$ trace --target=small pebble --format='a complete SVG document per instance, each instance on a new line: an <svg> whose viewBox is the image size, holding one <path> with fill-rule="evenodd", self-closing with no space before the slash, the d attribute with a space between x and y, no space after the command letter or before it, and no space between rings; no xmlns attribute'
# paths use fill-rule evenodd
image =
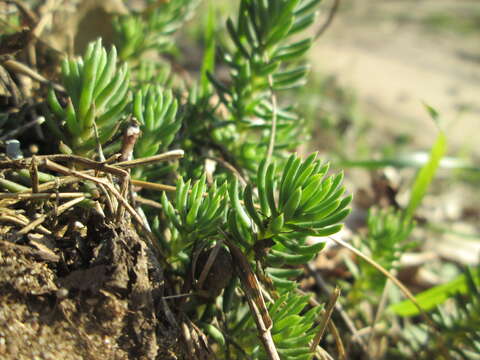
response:
<svg viewBox="0 0 480 360"><path fill-rule="evenodd" d="M67 297L69 293L67 289L65 288L61 288L57 290L56 295L58 299L63 299Z"/></svg>

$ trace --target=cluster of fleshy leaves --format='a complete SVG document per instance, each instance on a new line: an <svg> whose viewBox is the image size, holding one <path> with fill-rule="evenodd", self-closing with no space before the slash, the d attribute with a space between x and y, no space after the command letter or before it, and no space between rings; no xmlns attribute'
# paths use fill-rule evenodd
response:
<svg viewBox="0 0 480 360"><path fill-rule="evenodd" d="M311 243L309 236L328 236L340 230L341 223L347 215L351 196L345 196L341 173L327 177L328 165L317 161L315 153L303 160L293 154L284 162L288 150L294 149L301 140L302 122L291 103L280 98L282 91L304 86L309 67L300 62L312 44L312 38L300 38L299 33L314 23L319 0L240 0L237 22L229 19L225 25L230 44L223 44L223 59L230 71L230 82L224 82L214 75L217 32L214 12L210 12L205 38L207 46L200 81L189 89L181 112L173 91L169 69L162 63L138 57L149 50L156 51L158 56L171 51L175 43L172 34L183 24L197 4L197 0L152 1L140 13L132 12L115 20L119 58L130 62L131 67L118 63L116 47L107 52L99 39L88 46L82 59L64 59L60 78L66 92L48 90L47 124L60 143L60 151L93 157L99 146L107 146L118 134L124 118L135 116L143 133L135 146L135 157L151 156L170 147L182 126L182 142L188 158L176 166L158 166L132 173L150 180L178 178L175 195L170 199L163 193L161 215L165 215L167 225L156 214L147 217L156 233L171 232L171 237L161 244L173 260L180 258L180 271L186 271L193 247L213 245L226 233L237 243L271 298L266 302L273 321L273 340L282 359L313 359L310 343L316 329L313 325L321 308L309 308L308 298L296 294L297 278L304 272L300 266L313 259L323 247L323 242ZM455 312L446 315L440 308L432 313L440 331L448 336L447 348L454 354L466 359L480 349L478 333L479 305L478 269L468 270L446 287L430 289L439 297L455 301ZM370 214L368 220L369 233L363 240L363 248L385 268L392 269L400 254L410 246L404 243L412 229L411 218L444 151L444 135L431 152L432 165L424 171L429 178L415 187L416 199L409 204L406 215L388 210ZM226 327L220 331L208 322L204 326L225 351L224 333L234 337L237 344L255 359L267 358L252 329L253 323L237 278L225 289L221 300ZM247 187L241 188L236 177L228 178L223 171L212 171L213 185L207 187L204 163L205 157L213 154L231 163L247 176ZM354 286L358 289L383 289L384 280L369 266L359 263L360 270ZM274 162L264 155L272 139ZM422 299L430 304L435 296L426 293ZM461 293L452 297L452 286ZM192 179L199 177L198 181L191 185ZM276 134L272 129L276 119Z"/></svg>
<svg viewBox="0 0 480 360"><path fill-rule="evenodd" d="M260 121L254 121L253 117L268 120L272 115L271 103L269 102L270 90L282 90L289 89L303 85L309 67L302 65L295 65L292 61L297 60L309 49L312 43L311 38L289 42L290 37L312 25L316 16L315 8L319 0L307 1L291 0L269 1L255 1L241 0L237 24L228 18L226 26L234 47L233 52L226 52L224 59L231 68L232 85L227 88L211 77L225 103L230 109L236 120L252 127L261 127ZM281 120L289 120L292 115L280 111L278 115ZM291 65L287 70L284 65Z"/></svg>
<svg viewBox="0 0 480 360"><path fill-rule="evenodd" d="M244 190L245 204L248 214L258 227L259 239L266 238L285 233L296 232L308 235L325 236L338 232L341 226L336 224L347 216L349 211L346 207L350 202L351 196L342 199L345 189L341 184L343 177L342 173L327 177L328 165L316 160L317 154L313 153L303 161L294 154L290 156L282 172L281 178L277 181L275 177L275 164L271 163L267 166L265 161L262 162L257 173L259 210L252 206L254 201L252 186L248 185ZM274 191L278 188L277 195Z"/></svg>
<svg viewBox="0 0 480 360"><path fill-rule="evenodd" d="M362 251L366 253L383 267L388 270L394 269L403 253L416 246L416 242L406 242L413 229L414 225L410 219L406 218L402 211L389 208L380 210L376 209L370 209L367 220L368 232L362 239L360 247ZM357 294L360 298L364 298L363 294L367 291L374 291L377 295L383 290L386 278L367 263L362 261L358 265L349 264L356 269L352 272L356 274L356 280L352 291L351 292L352 300ZM379 296L372 296L372 299L378 299Z"/></svg>
<svg viewBox="0 0 480 360"><path fill-rule="evenodd" d="M387 269L391 269L394 264L399 258L399 254L406 250L404 241L408 238L413 229L413 225L412 221L406 218L401 211L396 211L389 208L382 210L370 209L367 220L368 232L364 245L368 247L372 257L376 259Z"/></svg>
<svg viewBox="0 0 480 360"><path fill-rule="evenodd" d="M218 228L225 220L225 216L227 208L226 183L219 187L214 183L207 191L206 182L206 177L204 176L192 185L190 179L185 183L181 177L177 180L175 199L175 207L170 203L165 193L162 196L162 204L168 218L179 233L179 238L172 242L172 246L171 253L176 256L180 251L187 252L191 249L192 244L199 239L203 239L208 240L208 237L218 234Z"/></svg>
<svg viewBox="0 0 480 360"><path fill-rule="evenodd" d="M313 325L323 307L315 307L309 308L309 300L310 296L300 295L293 292L286 292L273 302L269 303L268 310L272 317L273 324L272 331L273 339L281 359L307 360L312 358L312 353L310 345L318 329ZM252 355L259 359L268 359L263 348L259 346L251 346L253 338L256 334L248 331L254 326L253 321L250 319L236 329L235 332L249 334L245 337L240 339L240 343L251 349Z"/></svg>
<svg viewBox="0 0 480 360"><path fill-rule="evenodd" d="M272 334L282 358L289 359L310 359L312 355L309 345L314 331L312 325L319 308L313 308L305 314L300 314L308 303L308 298L295 295L291 292L297 285L294 279L303 272L297 267L314 258L323 247L322 243L310 244L306 243L307 235L327 236L336 232L341 228L339 222L345 218L350 211L347 207L351 200L351 196L344 196L345 189L341 184L342 174L327 176L328 165L316 160L316 154L312 154L303 161L296 155L291 156L282 170L282 176L277 180L274 174L275 164L262 163L257 174L257 189L250 184L240 193L237 177L227 181L218 188L215 183L207 192L205 175L191 187L190 182L184 183L181 178L177 183L177 191L174 199L170 202L165 192L162 197L162 204L168 218L178 232L172 239L171 247L183 252L182 258L188 261L194 248L202 248L210 245L221 235L219 228L229 233L242 248L247 257L260 244L270 241L271 250L267 251L265 271L276 289L282 296L269 306L273 320ZM226 291L223 300L224 304L231 303L232 291ZM258 347L252 350L258 359L264 358L262 349ZM258 199L253 195L258 191ZM242 327L237 329L240 335ZM241 303L237 300L237 306Z"/></svg>
<svg viewBox="0 0 480 360"><path fill-rule="evenodd" d="M142 134L135 147L135 155L137 158L151 156L157 154L159 150L165 151L174 139L175 135L182 125L177 116L178 102L174 97L171 90L166 90L158 86L151 86L145 85L135 93L133 101L133 114L139 123Z"/></svg>
<svg viewBox="0 0 480 360"><path fill-rule="evenodd" d="M114 46L108 54L99 40L89 45L83 59L65 60L62 66L62 78L67 94L65 101L50 90L48 101L53 114L48 123L68 151L89 156L95 152L97 144L106 145L118 131L124 117L134 116L140 124L142 134L135 147L135 157L146 157L167 149L175 139L180 128L184 126L184 145L196 136L205 137L206 151L220 151L250 170L245 189L240 187L237 178L214 171L212 186L207 186L205 169L201 166L202 176L192 185L192 175L185 182L181 175L190 174L187 162L178 166L175 196L163 194L161 216L151 221L158 235L168 228L171 236L161 243L173 262L180 258L177 270L186 271L193 249L213 245L226 233L235 240L259 277L263 274L273 282L273 299L267 305L273 320L272 335L282 359L312 359L309 344L313 337L315 319L319 311L318 307L307 310L308 299L288 291L297 286L295 279L303 271L298 266L314 258L323 247L322 243L308 243L308 236L328 236L340 230L340 223L347 215L351 196L345 196L341 174L328 176L328 165L317 160L315 153L303 160L294 154L285 162L277 155L296 145L301 123L292 106L276 107L272 100L276 92L303 85L309 67L298 64L298 60L311 46L311 39L296 40L292 36L314 23L317 0L281 0L275 1L241 0L237 25L229 20L226 25L234 50L225 52L225 60L231 70L232 83L229 87L222 84L208 71L213 71L214 41L209 42L208 65L202 71L204 81L209 80L213 87L204 82L192 88L188 96L189 107L201 106L201 111L192 111L194 119L178 115L178 103L164 75L160 83L144 84L156 70L141 61L133 68L136 85L130 85L127 64L117 68L117 55ZM182 5L194 6L195 1L175 0L149 9L145 14L136 14L117 18L117 30L120 35L120 58L130 60L149 49L165 51L173 42L171 34L185 18ZM234 280L223 295L224 308L236 304L226 315L246 349L251 349L253 358L260 359L266 356L249 329L234 315L245 307L245 299L238 295L238 283ZM274 116L278 124L273 161L267 160L263 154L269 137ZM154 168L148 180L162 178L165 169ZM212 106L217 94L227 113L219 114L219 106ZM192 147L193 152L186 148L188 158L204 152ZM253 131L257 138L245 137L245 131ZM209 35L213 38L214 32L211 20Z"/></svg>
<svg viewBox="0 0 480 360"><path fill-rule="evenodd" d="M294 37L314 23L317 14L316 8L320 0L301 1L297 0L259 1L241 0L236 24L232 19L227 19L226 28L231 41L231 46L225 45L224 60L230 69L231 84L227 86L213 75L208 74L223 105L229 112L229 120L235 131L226 130L221 134L228 139L228 147L245 169L252 170L256 168L261 159L260 155L267 149L273 118L276 122L276 135L275 150L292 149L296 147L303 131L302 122L292 105L288 103L281 107L272 100L275 93L296 88L305 84L309 67L298 63L311 46L313 41L311 37L300 39ZM248 142L242 134L249 131Z"/></svg>
<svg viewBox="0 0 480 360"><path fill-rule="evenodd" d="M62 142L62 151L88 156L96 150L98 144L102 145L108 142L119 132L123 119L133 115L139 123L142 134L135 147L135 154L137 158L155 155L160 151L165 151L172 142L181 126L181 119L177 116L178 102L171 90L163 88L158 85L144 85L137 90L130 88L128 67L126 63L117 69L117 54L114 46L108 53L102 45L100 39L95 42L90 43L82 59L65 59L62 64L62 79L67 93L66 106L62 106L54 90L50 88L48 96L48 102L52 112L48 118L48 125ZM131 97L132 90L135 95Z"/></svg>
<svg viewBox="0 0 480 360"><path fill-rule="evenodd" d="M114 22L114 26L118 37L120 52L121 59L138 58L143 53L148 50L155 50L159 53L164 53L170 51L174 48L174 41L172 35L193 13L199 2L198 0L177 0L173 1L149 2L148 6L140 13L133 13L126 15L117 17Z"/></svg>
<svg viewBox="0 0 480 360"><path fill-rule="evenodd" d="M295 269L285 268L305 263L313 259L324 246L323 242L308 244L307 236L324 237L338 232L341 228L340 222L351 212L348 206L351 201L351 195L344 196L345 188L341 185L343 174L326 176L329 166L317 160L315 152L303 161L295 155L291 155L284 167L278 180L275 176L275 163L267 164L262 161L257 173L257 197L254 196L254 190L251 184L247 185L243 192L243 206L239 200L237 184L234 180L229 187L233 210L229 217L229 226L238 241L243 243L246 249L267 243L273 247L267 254L267 271L276 285L283 288L291 289L296 284L286 279L299 274Z"/></svg>
<svg viewBox="0 0 480 360"><path fill-rule="evenodd" d="M306 252L308 246L293 245L295 237L304 237L308 235L327 236L337 232L342 228L340 222L348 215L351 196L344 196L345 189L341 184L343 173L327 176L328 165L316 160L317 153L313 153L303 161L296 154L291 155L282 172L282 176L277 180L275 176L275 162L268 165L263 161L257 173L257 183L258 201L255 196L252 184L248 184L243 191L239 192L238 178L235 177L223 184L217 195L221 193L220 198L224 198L224 192L228 183L229 205L228 228L239 241L247 246L253 247L256 242L271 239L294 251ZM205 175L195 185L191 192L189 182L185 185L181 179L177 184L177 195L175 199L175 207L184 220L184 225L189 225L193 228L185 228L189 233L195 228L202 228L203 221L194 222L194 218L209 212L198 212L198 208L204 203L200 191L205 191ZM215 227L209 226L206 220L205 225L215 234ZM215 184L210 190L215 192L217 188ZM319 249L318 245L312 245L311 249ZM190 225L185 222L188 218L190 213ZM223 202L223 206L227 208L227 203ZM173 216L171 222L177 222ZM162 199L167 200L165 193Z"/></svg>
<svg viewBox="0 0 480 360"><path fill-rule="evenodd" d="M49 89L48 100L52 113L48 118L47 124L54 133L64 143L63 150L77 154L86 155L92 152L96 147L97 143L104 144L118 131L126 106L130 102L129 85L129 71L126 63L117 68L117 54L114 46L108 53L102 46L101 39L89 44L83 57L79 59L65 59L62 63L62 81L67 93L66 106L62 106L53 89ZM94 124L98 130L95 134Z"/></svg>

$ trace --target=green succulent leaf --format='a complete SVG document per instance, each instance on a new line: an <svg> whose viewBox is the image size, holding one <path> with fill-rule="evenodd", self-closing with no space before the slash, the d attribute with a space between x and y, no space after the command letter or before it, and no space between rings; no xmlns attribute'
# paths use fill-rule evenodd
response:
<svg viewBox="0 0 480 360"><path fill-rule="evenodd" d="M62 80L67 92L67 106L63 108L51 89L48 95L48 103L59 124L55 126L61 130L63 121L65 122L65 131L70 135L62 137L68 147L75 153L81 155L90 155L97 147L97 141L94 137L93 125L96 124L99 136L98 141L102 144L109 141L119 127L120 120L125 113L124 111L130 100L129 95L129 73L126 64L117 71L116 56L116 51L113 47L109 53L102 47L101 38L88 45L83 58L76 60L63 60L62 65Z"/></svg>
<svg viewBox="0 0 480 360"><path fill-rule="evenodd" d="M181 126L181 119L177 117L178 103L170 90L166 90L159 86L152 86L146 85L140 89L134 96L133 103L133 113L135 117L139 122L142 135L137 141L135 149L135 155L137 158L151 156L156 154L160 151L165 151L174 139Z"/></svg>

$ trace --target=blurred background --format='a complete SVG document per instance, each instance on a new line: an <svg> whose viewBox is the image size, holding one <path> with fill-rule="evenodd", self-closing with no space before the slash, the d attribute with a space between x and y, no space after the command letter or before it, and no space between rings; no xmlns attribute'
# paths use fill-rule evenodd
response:
<svg viewBox="0 0 480 360"><path fill-rule="evenodd" d="M438 111L449 135L450 150L456 152L472 152L476 156L480 155L480 147L474 134L480 130L478 97L480 90L480 1L470 0L359 0L355 1L339 1L338 10L330 27L319 40L312 54L315 76L331 77L341 89L349 89L357 102L358 111L375 122L377 138L372 134L371 141L382 146L393 138L403 138L415 146L428 148L434 137L435 127L422 106L422 102L426 102ZM323 1L326 12L337 1Z"/></svg>
<svg viewBox="0 0 480 360"><path fill-rule="evenodd" d="M338 160L338 165L344 167L359 209L368 209L379 196L378 179L384 179L394 192L393 199L401 206L405 205L415 169L425 162L440 128L446 131L448 145L447 152L433 185L419 212L435 231L422 237L428 250L464 264L477 264L480 255L479 212L480 193L478 189L480 149L478 138L480 131L480 107L478 101L480 93L480 1L468 0L372 0L341 1L329 0L324 2L320 23L333 14L332 23L319 38L311 54L312 73L310 83L301 99L306 117L312 119L312 147L321 149ZM425 105L433 107L439 114L437 123L430 117ZM350 221L355 222L355 212Z"/></svg>

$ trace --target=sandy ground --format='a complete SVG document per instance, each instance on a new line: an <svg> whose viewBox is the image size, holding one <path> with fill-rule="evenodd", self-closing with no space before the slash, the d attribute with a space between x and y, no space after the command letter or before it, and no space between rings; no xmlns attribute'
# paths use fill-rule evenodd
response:
<svg viewBox="0 0 480 360"><path fill-rule="evenodd" d="M406 11L407 7L415 5L416 14L427 14L432 11L449 11L450 6L464 6L466 11L480 11L480 3L473 1L449 1L443 0L427 1L365 1L359 0L354 7L346 1L329 29L318 41L312 54L315 71L325 74L335 74L340 85L353 89L358 98L361 111L371 118L377 131L395 134L404 133L412 136L414 147L420 150L429 148L435 139L436 128L422 105L424 101L438 110L448 134L451 155L473 151L476 157L480 156L480 147L477 142L480 129L480 32L466 35L457 33L429 31L412 21L403 24L394 19L401 11Z"/></svg>

